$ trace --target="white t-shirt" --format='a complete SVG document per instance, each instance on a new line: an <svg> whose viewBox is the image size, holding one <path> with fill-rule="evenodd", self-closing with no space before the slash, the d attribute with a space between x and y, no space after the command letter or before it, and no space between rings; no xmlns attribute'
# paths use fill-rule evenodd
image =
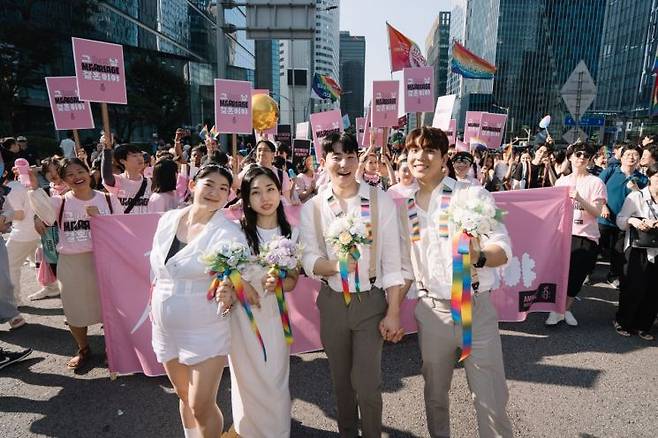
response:
<svg viewBox="0 0 658 438"><path fill-rule="evenodd" d="M129 202L138 192L141 186L143 179L136 181L129 179L125 173L114 175L115 181L115 185L113 186L104 185L108 192L116 196L121 204L123 211L127 208ZM130 214L142 214L149 213L148 205L151 194L151 180L146 178L147 183L144 194L142 196L136 203Z"/></svg>
<svg viewBox="0 0 658 438"><path fill-rule="evenodd" d="M65 159L66 158L75 158L76 156L75 149L76 145L74 141L72 139L66 138L67 139L63 139L60 143L60 147L63 151Z"/></svg>
<svg viewBox="0 0 658 438"><path fill-rule="evenodd" d="M36 231L34 225L34 213L27 195L27 189L19 181L10 181L7 186L11 189L6 199L11 207L14 211L20 210L24 212L24 219L20 220L14 219L12 222L12 228L9 237L11 240L26 242L39 240L40 236Z"/></svg>
<svg viewBox="0 0 658 438"><path fill-rule="evenodd" d="M579 177L573 172L571 175L561 177L556 181L555 186L564 186L576 189L582 198L592 204L600 201L607 202L607 191L606 186L601 179L593 175L589 174ZM579 202L572 200L573 212L572 235L584 237L598 243L600 236L600 232L597 222L597 218L584 209Z"/></svg>

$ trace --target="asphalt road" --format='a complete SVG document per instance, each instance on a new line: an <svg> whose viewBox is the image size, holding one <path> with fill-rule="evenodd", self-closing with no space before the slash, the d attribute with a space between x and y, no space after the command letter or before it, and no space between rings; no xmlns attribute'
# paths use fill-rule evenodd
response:
<svg viewBox="0 0 658 438"><path fill-rule="evenodd" d="M601 285L586 287L573 308L581 326L572 328L562 324L554 328L544 327L545 314L531 314L525 323L500 324L510 396L508 410L517 437L625 437L652 438L658 436L658 343L618 336L611 327L619 292ZM30 324L10 333L7 325L0 327L0 346L11 349L30 347L36 350L28 360L0 371L0 437L183 437L176 398L166 377L125 376L111 382L104 362L102 333L98 327L91 331L91 345L96 354L90 366L77 375L67 370L64 364L74 352L73 342L65 326L59 298L31 303L21 309ZM383 357L384 383L384 431L391 437L427 437L417 336L409 335L401 344L385 346ZM290 381L293 400L292 437L337 437L333 396L331 392L327 360L323 352L292 356ZM463 369L457 368L454 375L451 393L451 423L454 437L477 437L475 417ZM221 383L219 401L228 427L230 423L230 381L227 370ZM38 288L32 276L26 269L22 295L26 296Z"/></svg>

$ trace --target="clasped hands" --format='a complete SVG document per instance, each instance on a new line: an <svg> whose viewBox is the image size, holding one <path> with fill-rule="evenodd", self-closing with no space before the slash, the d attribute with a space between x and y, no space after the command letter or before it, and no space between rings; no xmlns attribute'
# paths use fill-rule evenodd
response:
<svg viewBox="0 0 658 438"><path fill-rule="evenodd" d="M232 283L228 278L224 278L219 285L216 296L216 300L224 305L225 308L229 308L234 304L237 299L235 289ZM242 283L244 290L246 301L251 305L257 308L260 308L260 298L258 293L251 284L243 280ZM275 275L268 273L262 277L261 282L263 289L267 292L274 294L277 282L277 278Z"/></svg>
<svg viewBox="0 0 658 438"><path fill-rule="evenodd" d="M649 231L652 229L658 228L658 220L654 220L645 218L644 219L636 218L629 218L628 223L637 229L644 232Z"/></svg>

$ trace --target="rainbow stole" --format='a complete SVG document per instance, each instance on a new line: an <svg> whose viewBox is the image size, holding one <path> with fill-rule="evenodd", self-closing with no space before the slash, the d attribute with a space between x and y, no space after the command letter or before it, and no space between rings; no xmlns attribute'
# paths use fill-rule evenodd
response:
<svg viewBox="0 0 658 438"><path fill-rule="evenodd" d="M283 282L287 275L287 271L284 269L280 269L273 267L269 270L268 274L275 276L277 280L274 293L276 297L285 340L288 345L293 344L293 338L287 305L283 289Z"/></svg>
<svg viewBox="0 0 658 438"><path fill-rule="evenodd" d="M223 272L211 272L210 274L214 276L207 294L208 300L213 300L220 283L223 279L228 277L235 289L238 300L241 304L249 320L251 328L259 343L263 352L264 360L267 361L266 349L260 332L257 325L250 305L246 298L240 274L238 270L230 270L228 269Z"/></svg>
<svg viewBox="0 0 658 438"><path fill-rule="evenodd" d="M453 271L451 289L451 313L454 323L462 325L462 353L459 360L463 361L469 356L472 350L472 315L470 254L469 250L470 238L468 234L462 232L455 235L452 242ZM442 191L440 203L440 211L438 219L438 233L441 238L449 239L449 219L448 210L453 192L451 188L444 184ZM413 197L407 200L408 227L412 244L420 241L420 227L415 200Z"/></svg>
<svg viewBox="0 0 658 438"><path fill-rule="evenodd" d="M351 294L349 289L348 254L338 254L339 260L339 269L344 300L347 306L351 303ZM362 218L366 224L367 237L371 240L373 232L370 219L370 203L368 198L361 196L361 205L360 209ZM355 287L357 296L361 301L360 292L360 284L359 265L358 261L361 255L357 247L353 246L350 250L349 254L356 262L354 275ZM332 193L327 199L328 204L330 209L336 218L345 215L340 206L339 202Z"/></svg>

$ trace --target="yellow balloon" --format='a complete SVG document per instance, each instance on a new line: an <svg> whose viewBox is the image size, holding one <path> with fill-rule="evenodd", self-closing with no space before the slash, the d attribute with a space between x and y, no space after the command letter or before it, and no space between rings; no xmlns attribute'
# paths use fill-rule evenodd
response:
<svg viewBox="0 0 658 438"><path fill-rule="evenodd" d="M279 117L279 109L276 101L267 94L257 94L252 96L252 112L253 128L257 131L262 131L274 128L277 124Z"/></svg>

